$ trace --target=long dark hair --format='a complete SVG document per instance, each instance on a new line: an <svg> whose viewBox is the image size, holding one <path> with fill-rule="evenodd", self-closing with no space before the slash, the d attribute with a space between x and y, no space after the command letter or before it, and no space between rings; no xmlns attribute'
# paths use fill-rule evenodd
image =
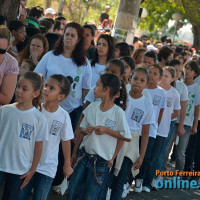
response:
<svg viewBox="0 0 200 200"><path fill-rule="evenodd" d="M87 64L86 57L86 51L84 49L84 30L81 25L75 22L70 22L72 23L68 23L65 27L64 33L65 33L66 29L70 27L76 29L79 41L76 46L72 53L72 59L74 63L78 66L86 65ZM64 35L62 35L57 42L56 42L54 51L53 52L55 56L62 54L64 49L63 50L64 45L63 43Z"/></svg>
<svg viewBox="0 0 200 200"><path fill-rule="evenodd" d="M115 46L113 37L109 35L101 34L103 35L100 35L98 39L97 44L98 45L99 40L102 38L106 40L108 44L108 50L107 61L113 58L114 58L114 52ZM98 62L98 53L97 49L95 49L94 56L94 57L91 62L91 66L94 66L96 62L97 64Z"/></svg>
<svg viewBox="0 0 200 200"><path fill-rule="evenodd" d="M110 97L113 98L119 91L120 93L120 97L116 98L114 102L114 103L120 107L124 110L126 110L127 96L126 88L125 84L121 81L119 79L116 75L112 74L104 74L100 76L101 81L103 85L103 87L107 87L107 85L110 89Z"/></svg>

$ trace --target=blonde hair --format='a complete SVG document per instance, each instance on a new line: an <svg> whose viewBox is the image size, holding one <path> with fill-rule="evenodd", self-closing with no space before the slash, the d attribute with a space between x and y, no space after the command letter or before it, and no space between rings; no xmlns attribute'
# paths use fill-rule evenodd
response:
<svg viewBox="0 0 200 200"><path fill-rule="evenodd" d="M0 39L7 39L8 43L8 47L11 43L11 41L12 35L8 28L6 26L2 25L0 25Z"/></svg>

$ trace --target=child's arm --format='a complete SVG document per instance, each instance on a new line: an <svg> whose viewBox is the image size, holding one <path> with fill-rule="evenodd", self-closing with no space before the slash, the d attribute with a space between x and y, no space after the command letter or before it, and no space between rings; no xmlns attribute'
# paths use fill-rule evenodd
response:
<svg viewBox="0 0 200 200"><path fill-rule="evenodd" d="M43 146L43 141L38 141L40 142L35 142L34 152L32 165L30 170L22 176L21 175L20 179L24 179L24 180L20 188L22 190L29 182L34 174L36 170L41 157Z"/></svg>
<svg viewBox="0 0 200 200"><path fill-rule="evenodd" d="M150 124L147 124L142 126L142 131L141 142L140 155L137 159L134 164L134 169L139 169L142 164L145 154L148 142L149 136L149 132Z"/></svg>
<svg viewBox="0 0 200 200"><path fill-rule="evenodd" d="M174 111L171 116L171 120L179 116L180 112L180 110L174 110Z"/></svg>
<svg viewBox="0 0 200 200"><path fill-rule="evenodd" d="M180 120L178 126L178 135L180 136L184 135L185 132L184 127L184 122L186 113L187 101L182 101L180 102L181 106L180 115Z"/></svg>
<svg viewBox="0 0 200 200"><path fill-rule="evenodd" d="M95 133L99 135L106 134L107 134L121 140L129 142L132 140L130 138L126 138L121 135L120 132L115 131L110 129L103 126L98 126L96 127L95 128Z"/></svg>
<svg viewBox="0 0 200 200"><path fill-rule="evenodd" d="M197 133L198 120L199 116L199 105L195 106L194 114L194 118L193 125L191 131L191 135L193 135Z"/></svg>
<svg viewBox="0 0 200 200"><path fill-rule="evenodd" d="M158 126L159 126L163 115L164 109L163 107L162 109L160 109L158 120Z"/></svg>
<svg viewBox="0 0 200 200"><path fill-rule="evenodd" d="M72 173L73 173L73 168L72 170L70 162L71 150L71 145L70 140L66 141L62 141L62 148L64 157L64 161L63 172L65 177L68 178L69 178Z"/></svg>
<svg viewBox="0 0 200 200"><path fill-rule="evenodd" d="M117 156L117 155L122 147L124 143L124 141L118 139L117 142L117 143L116 147L115 152L112 158L108 163L108 167L110 168L111 166L112 168L113 162Z"/></svg>

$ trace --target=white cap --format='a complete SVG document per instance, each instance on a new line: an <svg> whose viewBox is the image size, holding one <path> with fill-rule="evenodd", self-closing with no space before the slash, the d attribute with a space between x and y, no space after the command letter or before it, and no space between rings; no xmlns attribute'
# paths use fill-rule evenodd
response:
<svg viewBox="0 0 200 200"><path fill-rule="evenodd" d="M56 14L55 10L52 8L48 8L45 10L45 14Z"/></svg>
<svg viewBox="0 0 200 200"><path fill-rule="evenodd" d="M149 51L153 50L151 51L157 51L159 49L157 48L153 45L148 45L147 48L148 52Z"/></svg>
<svg viewBox="0 0 200 200"><path fill-rule="evenodd" d="M110 6L108 4L106 7L105 5L105 9L110 9Z"/></svg>

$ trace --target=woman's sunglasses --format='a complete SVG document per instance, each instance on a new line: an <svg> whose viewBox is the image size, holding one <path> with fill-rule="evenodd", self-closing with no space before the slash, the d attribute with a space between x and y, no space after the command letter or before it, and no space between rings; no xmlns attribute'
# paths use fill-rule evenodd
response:
<svg viewBox="0 0 200 200"><path fill-rule="evenodd" d="M7 49L1 49L0 47L0 54L5 54L6 53Z"/></svg>

